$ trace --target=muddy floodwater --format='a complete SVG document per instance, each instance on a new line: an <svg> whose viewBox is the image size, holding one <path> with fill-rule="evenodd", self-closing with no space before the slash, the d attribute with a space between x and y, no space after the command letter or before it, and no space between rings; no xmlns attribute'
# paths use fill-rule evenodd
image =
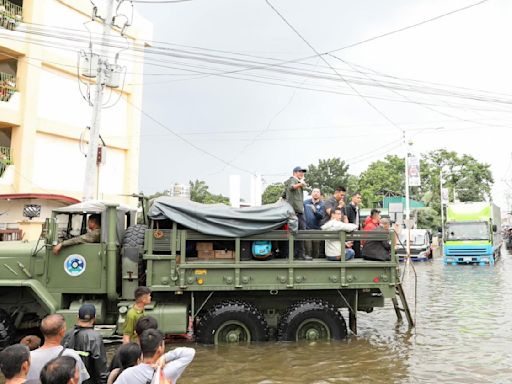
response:
<svg viewBox="0 0 512 384"><path fill-rule="evenodd" d="M180 384L201 383L373 383L512 383L512 257L503 251L502 257L494 267L472 266L444 266L440 257L431 262L415 264L417 275L416 315L417 327L409 333L405 325L397 326L395 313L391 305L376 310L370 314L361 313L359 317L359 335L350 335L346 341L295 344L269 343L248 346L234 345L220 347L196 346L197 352L195 360L179 381ZM408 269L405 286L410 305L414 309L414 281L412 272Z"/></svg>

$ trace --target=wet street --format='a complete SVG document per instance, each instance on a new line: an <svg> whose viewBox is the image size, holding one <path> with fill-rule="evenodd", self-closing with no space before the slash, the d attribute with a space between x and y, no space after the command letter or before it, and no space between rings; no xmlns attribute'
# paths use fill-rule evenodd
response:
<svg viewBox="0 0 512 384"><path fill-rule="evenodd" d="M386 308L377 309L371 314L361 313L359 317L359 334L349 336L348 340L340 342L301 344L266 343L261 345L216 347L198 346L195 360L179 381L180 384L199 383L434 383L512 383L512 297L512 257L503 251L502 257L494 267L470 266L444 266L440 257L432 262L415 264L417 275L417 327L409 333L405 324L397 327L395 314L390 302ZM412 271L408 270L405 280L405 288L411 307L414 311L414 281Z"/></svg>

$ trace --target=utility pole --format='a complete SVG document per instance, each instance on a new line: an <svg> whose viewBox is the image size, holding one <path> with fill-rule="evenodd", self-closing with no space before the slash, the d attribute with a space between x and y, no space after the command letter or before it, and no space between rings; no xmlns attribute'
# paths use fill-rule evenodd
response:
<svg viewBox="0 0 512 384"><path fill-rule="evenodd" d="M108 56L109 50L107 46L113 23L114 0L107 0L106 11L103 28L101 46L101 53L98 60L97 67L96 86L94 94L93 105L88 152L87 154L83 193L83 201L91 200L96 197L95 195L98 171L97 166L97 155L101 122L101 112L103 101L103 95L107 77Z"/></svg>
<svg viewBox="0 0 512 384"><path fill-rule="evenodd" d="M443 250L444 240L445 236L444 219L444 207L443 184L443 176L442 165L440 168L440 198L441 218L441 231L442 235L441 250Z"/></svg>
<svg viewBox="0 0 512 384"><path fill-rule="evenodd" d="M410 261L410 231L411 227L410 212L410 206L409 183L409 144L406 139L406 134L404 130L403 137L405 149L405 219L404 221L406 225L407 234L406 239L406 261Z"/></svg>

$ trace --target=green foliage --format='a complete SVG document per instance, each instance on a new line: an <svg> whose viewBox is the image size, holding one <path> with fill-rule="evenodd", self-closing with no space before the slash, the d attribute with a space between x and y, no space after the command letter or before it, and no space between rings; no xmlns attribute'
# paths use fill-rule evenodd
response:
<svg viewBox="0 0 512 384"><path fill-rule="evenodd" d="M282 195L284 188L285 188L284 183L275 183L267 186L262 196L262 203L265 204L271 204L277 202Z"/></svg>
<svg viewBox="0 0 512 384"><path fill-rule="evenodd" d="M390 192L397 195L402 195L405 188L405 164L404 159L394 155L388 155L382 160L375 161L368 166L367 170L361 173L358 184L363 200L363 206L368 207L373 207L382 201L384 194Z"/></svg>
<svg viewBox="0 0 512 384"><path fill-rule="evenodd" d="M418 210L417 217L417 228L427 229L431 229L433 233L437 233L438 229L441 225L440 213L431 208L427 208Z"/></svg>
<svg viewBox="0 0 512 384"><path fill-rule="evenodd" d="M323 193L328 194L332 194L337 186L347 186L349 179L348 169L349 167L345 162L339 158L331 158L333 159L320 160L317 166L310 164L308 167L308 171L305 177L306 181L310 188L320 188Z"/></svg>
<svg viewBox="0 0 512 384"><path fill-rule="evenodd" d="M208 187L205 181L201 181L196 179L195 181L189 181L190 191L190 199L193 201L205 204L215 204L220 203L224 204L229 205L229 198L225 197L220 194L213 194L208 191Z"/></svg>

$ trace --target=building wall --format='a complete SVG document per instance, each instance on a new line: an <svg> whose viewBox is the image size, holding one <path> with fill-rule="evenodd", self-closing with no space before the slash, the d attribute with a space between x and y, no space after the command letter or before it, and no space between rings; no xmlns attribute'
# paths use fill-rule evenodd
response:
<svg viewBox="0 0 512 384"><path fill-rule="evenodd" d="M10 132L10 146L12 162L0 177L0 194L23 193L59 194L81 199L82 195L86 158L80 150L80 138L91 124L92 109L79 92L76 70L78 50L88 48L88 35L83 24L91 20L91 3L87 0L23 0L23 23L14 31L1 29L0 33L11 35L12 39L0 39L0 72L10 73L15 67L18 91L7 101L0 101L0 125L2 146L6 144ZM136 200L125 196L138 191L139 138L141 118L140 111L132 105L140 106L142 101L142 86L126 86L123 90L106 88L105 99L119 100L113 107L102 110L100 133L107 146L106 163L99 171L98 198L130 205L136 205ZM72 38L77 32L72 30L69 41L63 40L58 41L26 32L30 25L56 26L84 31L85 40ZM127 66L126 84L142 84L143 56L128 51L120 54L120 64ZM133 26L127 29L128 45L144 43L152 38L152 25L135 13ZM88 22L86 27L98 38L103 26L97 22ZM109 53L112 57L120 50L115 48ZM17 65L13 67L12 58L17 58ZM95 51L99 53L101 48L95 45ZM1 206L9 207L12 202ZM119 36L117 32L113 32L113 36ZM55 46L66 48L59 50ZM0 215L0 224L4 221Z"/></svg>

